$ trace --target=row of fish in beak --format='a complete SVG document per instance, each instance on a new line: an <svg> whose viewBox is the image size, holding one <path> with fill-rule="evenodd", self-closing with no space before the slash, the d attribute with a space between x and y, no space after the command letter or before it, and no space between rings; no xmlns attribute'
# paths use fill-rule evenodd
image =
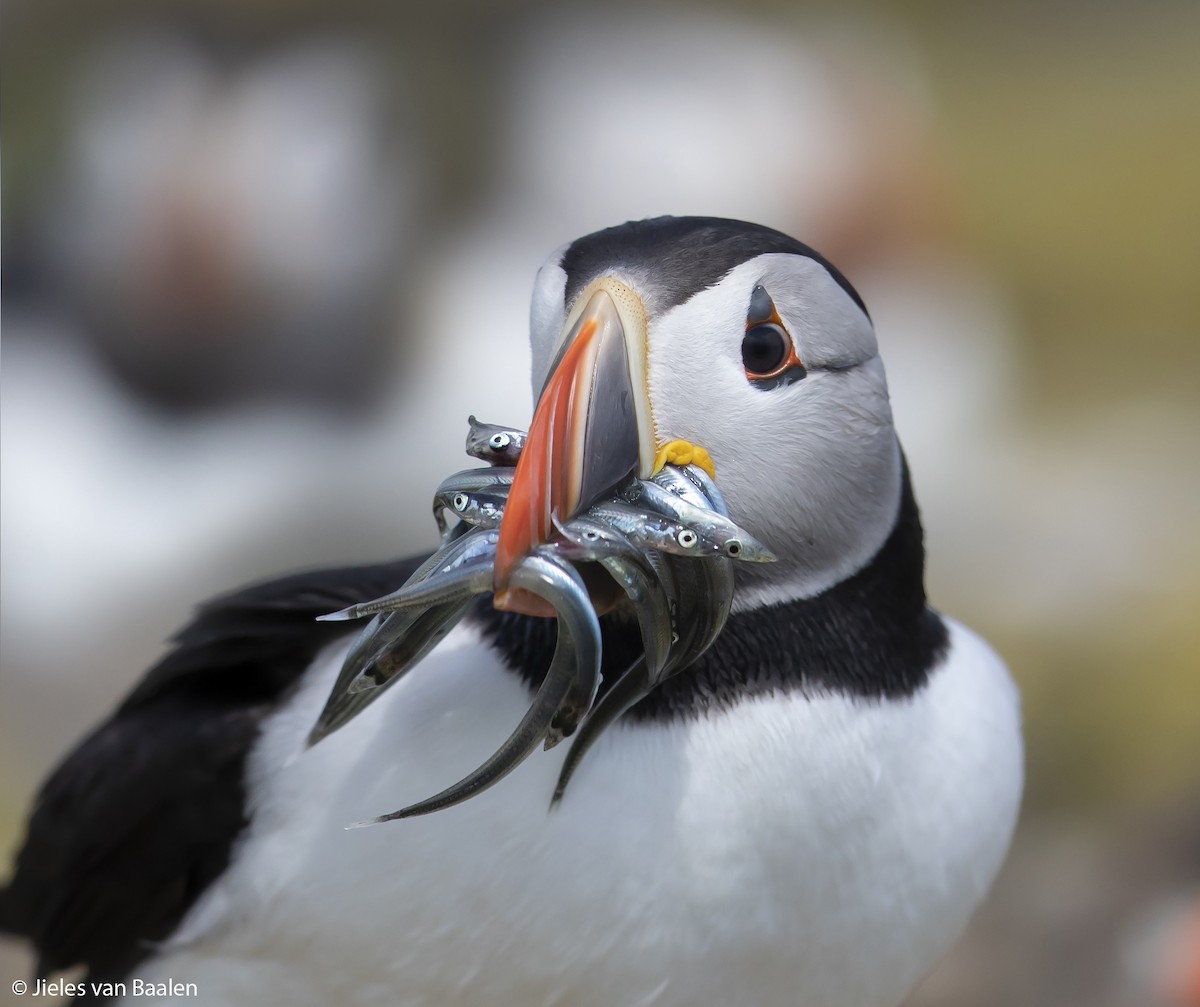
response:
<svg viewBox="0 0 1200 1007"><path fill-rule="evenodd" d="M459 803L500 781L541 744L548 749L575 733L550 804L560 801L569 780L598 735L665 679L689 666L710 646L722 630L734 596L732 561L765 562L775 559L766 547L730 520L722 495L709 475L698 467L667 465L650 480L632 478L608 498L564 521L554 517L555 535L516 563L508 583L548 602L557 613L558 637L553 659L524 717L496 753L465 778L435 796L360 825L425 814ZM465 450L489 465L450 475L437 489L432 510L443 537L439 548L397 591L326 616L323 620L372 619L347 656L331 695L309 738L310 746L345 724L418 663L493 587L493 568L507 496L526 437L522 430L480 423L472 415ZM599 564L617 584L635 613L644 650L596 701L601 685L601 635L597 613L577 567L579 563ZM452 528L446 518L447 511L458 519Z"/></svg>

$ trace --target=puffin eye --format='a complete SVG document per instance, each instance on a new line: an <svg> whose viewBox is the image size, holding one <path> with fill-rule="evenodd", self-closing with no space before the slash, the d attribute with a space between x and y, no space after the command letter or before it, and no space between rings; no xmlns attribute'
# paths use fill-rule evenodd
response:
<svg viewBox="0 0 1200 1007"><path fill-rule="evenodd" d="M696 545L697 541L697 536L694 531L685 528L678 532L676 538L679 545L685 548L690 548Z"/></svg>
<svg viewBox="0 0 1200 1007"><path fill-rule="evenodd" d="M747 374L752 377L769 375L779 369L787 359L790 347L790 342L780 326L769 322L752 325L746 332L742 344L742 359Z"/></svg>
<svg viewBox="0 0 1200 1007"><path fill-rule="evenodd" d="M508 434L504 433L497 433L490 438L489 443L490 447L496 450L501 450L510 444L510 438Z"/></svg>
<svg viewBox="0 0 1200 1007"><path fill-rule="evenodd" d="M453 508L460 512L464 511L468 506L469 500L466 494L462 493L456 493L452 499Z"/></svg>
<svg viewBox="0 0 1200 1007"><path fill-rule="evenodd" d="M762 285L758 285L752 290L742 347L742 356L746 377L759 389L766 390L802 379L807 374L771 297Z"/></svg>

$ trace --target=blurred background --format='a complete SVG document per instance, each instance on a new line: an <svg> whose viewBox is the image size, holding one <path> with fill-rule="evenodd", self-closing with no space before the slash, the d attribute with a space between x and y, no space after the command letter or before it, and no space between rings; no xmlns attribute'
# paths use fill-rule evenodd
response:
<svg viewBox="0 0 1200 1007"><path fill-rule="evenodd" d="M427 495L444 473L462 466L467 414L524 425L530 414L526 312L533 274L551 248L598 227L664 212L736 216L775 226L821 249L849 275L872 310L927 530L932 601L985 634L1006 657L1024 693L1028 755L1025 811L1010 860L972 929L909 1006L1177 1007L1200 1004L1200 78L1200 6L1193 3L726 3L627 6L455 0L439 4L344 2L37 2L5 5L0 580L0 840L5 872L39 779L144 671L198 598L308 565L378 560L434 544ZM23 950L1 945L0 973L25 974Z"/></svg>

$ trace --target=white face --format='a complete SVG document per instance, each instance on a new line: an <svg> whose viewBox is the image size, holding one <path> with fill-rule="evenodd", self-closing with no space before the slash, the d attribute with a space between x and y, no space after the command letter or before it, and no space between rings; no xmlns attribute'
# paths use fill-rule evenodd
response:
<svg viewBox="0 0 1200 1007"><path fill-rule="evenodd" d="M648 385L658 440L684 439L706 448L715 462L717 482L726 497L732 517L777 554L777 564L739 564L738 608L815 595L863 567L886 541L898 512L902 480L900 451L893 428L883 366L869 319L819 262L801 255L771 252L736 266L720 281L677 306L660 311L650 282L620 277L644 293L649 312ZM752 381L742 358L752 294L757 285L765 288L807 374L795 382L766 388ZM555 255L539 274L532 311L535 388L539 388L563 319L562 292L565 278Z"/></svg>

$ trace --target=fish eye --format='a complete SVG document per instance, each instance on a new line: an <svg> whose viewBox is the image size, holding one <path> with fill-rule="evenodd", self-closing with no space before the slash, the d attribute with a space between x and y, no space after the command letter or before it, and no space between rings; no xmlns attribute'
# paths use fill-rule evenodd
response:
<svg viewBox="0 0 1200 1007"><path fill-rule="evenodd" d="M466 494L462 493L457 493L453 496L452 501L453 507L458 511L463 511L468 507L469 500Z"/></svg>
<svg viewBox="0 0 1200 1007"><path fill-rule="evenodd" d="M590 541L596 541L599 537L599 533L594 530L588 530L584 532L584 538Z"/></svg>
<svg viewBox="0 0 1200 1007"><path fill-rule="evenodd" d="M490 447L496 450L501 450L509 445L511 439L507 433L497 433L490 438L489 443Z"/></svg>
<svg viewBox="0 0 1200 1007"><path fill-rule="evenodd" d="M676 537L678 544L686 548L690 548L696 545L698 538L694 531L685 528L678 532Z"/></svg>
<svg viewBox="0 0 1200 1007"><path fill-rule="evenodd" d="M727 555L732 556L740 555L742 548L740 542L736 540L732 540L727 543L726 550Z"/></svg>

